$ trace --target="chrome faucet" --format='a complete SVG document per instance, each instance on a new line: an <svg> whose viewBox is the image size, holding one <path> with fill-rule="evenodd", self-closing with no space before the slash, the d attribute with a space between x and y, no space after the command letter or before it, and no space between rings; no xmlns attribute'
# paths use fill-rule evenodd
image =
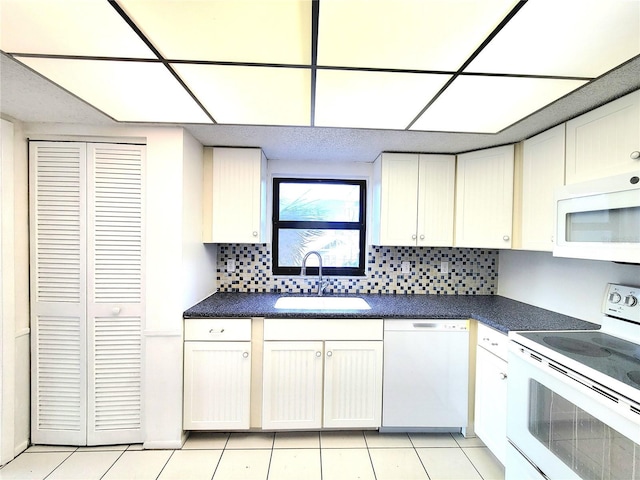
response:
<svg viewBox="0 0 640 480"><path fill-rule="evenodd" d="M328 284L328 282L323 282L322 269L322 258L320 254L316 251L310 251L306 253L302 261L302 265L300 275L305 277L306 273L306 263L309 256L313 254L318 257L319 270L318 271L318 296L322 296L324 290Z"/></svg>

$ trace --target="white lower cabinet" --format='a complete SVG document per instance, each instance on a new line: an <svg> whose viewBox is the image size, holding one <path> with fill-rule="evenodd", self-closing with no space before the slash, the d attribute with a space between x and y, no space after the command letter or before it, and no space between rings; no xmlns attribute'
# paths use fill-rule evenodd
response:
<svg viewBox="0 0 640 480"><path fill-rule="evenodd" d="M507 365L506 356L508 341L507 336L497 331L483 325L478 325L478 347L476 353L476 382L475 405L475 433L485 444L502 464L505 465L507 444L506 427L507 379Z"/></svg>
<svg viewBox="0 0 640 480"><path fill-rule="evenodd" d="M297 326L287 332L282 331L282 327L286 328L288 320L276 320L278 327L271 329L270 320L265 320L265 334L263 368L263 389L262 428L266 430L338 428L377 428L381 425L383 348L382 337L382 320L321 320L315 321L295 320ZM300 330L292 336L307 337L300 339L269 340L275 338L292 337L291 330ZM355 339L361 334L363 340ZM358 323L363 332L358 332Z"/></svg>
<svg viewBox="0 0 640 480"><path fill-rule="evenodd" d="M240 430L249 429L250 424L251 352L251 319L218 319L214 320L194 319L185 321L183 429L188 430Z"/></svg>

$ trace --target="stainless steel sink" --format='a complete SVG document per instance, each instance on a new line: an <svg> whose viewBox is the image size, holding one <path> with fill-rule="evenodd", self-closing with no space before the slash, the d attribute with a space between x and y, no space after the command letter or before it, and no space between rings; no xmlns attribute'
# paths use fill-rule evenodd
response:
<svg viewBox="0 0 640 480"><path fill-rule="evenodd" d="M275 304L275 309L310 310L368 310L371 308L365 300L359 297L332 297L316 296L312 297L288 296L278 298Z"/></svg>

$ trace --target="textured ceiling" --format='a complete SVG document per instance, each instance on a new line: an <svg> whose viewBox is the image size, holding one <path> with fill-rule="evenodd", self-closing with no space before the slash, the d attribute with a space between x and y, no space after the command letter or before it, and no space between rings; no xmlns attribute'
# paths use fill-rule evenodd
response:
<svg viewBox="0 0 640 480"><path fill-rule="evenodd" d="M637 56L599 77L600 69L617 65L621 54L601 48L596 44L582 46L579 50L584 55L600 56L602 64L590 60L576 61L575 65L585 69L579 73L586 78L595 74L595 79L569 94L549 103L544 100L544 107L515 122L508 121L505 128L497 133L462 133L439 131L447 128L429 128L433 131L416 131L406 127L401 129L260 125L193 123L175 123L160 114L146 113L149 122L134 125L181 125L205 145L262 146L268 159L299 161L373 161L381 151L413 151L439 153L457 153L520 141L624 94L640 88L640 56ZM25 49L33 48L42 49L42 45L50 45L53 50L46 52L39 50L36 57L22 56L15 50L1 55L0 72L0 114L26 122L48 122L103 125L127 124L113 120L114 115L108 116L78 97L87 98L81 89L70 88L66 90L40 75L22 63L30 63L31 68L38 68L39 62L64 61L71 65L78 59L49 57L76 49L103 48L103 43L95 42L97 47L77 44L70 35L67 46L63 41L54 43L36 39L25 40ZM497 35L491 49L486 47L479 55L467 59L470 66L489 72L497 66L506 73L500 75L510 80L517 79L518 72L528 69L555 74L565 68L563 63L555 63L542 57L535 57L534 44L522 44L522 55L511 57L504 54L506 40L522 31L530 36L531 32L519 12L502 31L503 37ZM429 67L418 64L421 49L410 51L419 57L394 58L393 52L380 52L386 46L365 29L360 29L365 42L352 42L352 47L341 49L345 39L329 45L321 45L319 61L312 60L313 66L325 59L332 58L338 74L340 62L365 70L354 73L365 74L369 64L378 69L375 62L401 69ZM192 50L198 44L188 38L180 45L169 42L162 44L166 37L153 36L154 31L161 32L172 25L149 16L154 12L135 0L123 0L118 2L145 21L152 36L165 52L175 47L174 55L180 55L180 48L199 57L210 55L210 49ZM484 108L487 112L500 109L513 100L505 93L504 97L491 98ZM552 35L555 22L549 20L547 27L552 46L561 50L566 49ZM632 43L639 43L626 48L622 58L630 52L640 52L640 41L631 35ZM335 13L333 20L327 15L324 23L320 22L320 38L324 38L322 26L332 21L339 27L340 19ZM131 55L141 59L148 55L152 61L156 61L145 47L136 52L131 51ZM293 52L301 63L308 62L306 45L302 50ZM97 69L109 63L86 58L80 61L93 62ZM111 28L122 28L117 17L106 23ZM529 0L528 5L539 7L549 0ZM328 12L336 5L328 0L320 0ZM128 49L126 39L109 48ZM176 65L176 69L187 78L187 69L181 70L184 65ZM387 98L389 117L395 102ZM369 56L369 45L375 46L374 50L382 53ZM16 0L0 0L0 16L2 6ZM402 29L391 29L391 34L398 36ZM245 55L254 54L249 43ZM123 30L122 37L130 34L128 27ZM237 55L237 50L229 49L229 55ZM23 36L29 38L29 29L25 29ZM323 113L316 106L316 117ZM630 4L637 4L637 0L625 0ZM319 97L323 96L323 89L318 89ZM354 117L353 123L358 125L358 118ZM448 60L446 54L439 62ZM3 50L10 42L4 41ZM159 68L162 63L151 63ZM105 56L114 55L105 50ZM318 72L328 73L329 68ZM579 24L582 17L576 15ZM348 98L356 96L354 91ZM484 93L478 90L478 97ZM174 7L181 2L173 2ZM22 0L29 3L35 0ZM347 109L344 116L349 117ZM376 19L372 16L369 23ZM182 33L175 38L182 38Z"/></svg>

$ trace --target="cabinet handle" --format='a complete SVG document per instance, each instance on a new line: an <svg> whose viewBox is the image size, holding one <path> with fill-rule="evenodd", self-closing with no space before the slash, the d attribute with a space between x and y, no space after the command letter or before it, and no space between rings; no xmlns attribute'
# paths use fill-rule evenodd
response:
<svg viewBox="0 0 640 480"><path fill-rule="evenodd" d="M482 340L486 342L490 341L490 338L488 337L483 337L483 338Z"/></svg>
<svg viewBox="0 0 640 480"><path fill-rule="evenodd" d="M258 232L257 231L253 231L252 234L255 238L256 237L258 236Z"/></svg>
<svg viewBox="0 0 640 480"><path fill-rule="evenodd" d="M420 240L424 240L425 239L425 235L423 234L421 235L420 236Z"/></svg>
<svg viewBox="0 0 640 480"><path fill-rule="evenodd" d="M211 334L220 334L224 332L224 328L219 328L221 329L210 329L209 332Z"/></svg>
<svg viewBox="0 0 640 480"><path fill-rule="evenodd" d="M414 240L417 238L416 234L413 234L412 237L413 241Z"/></svg>
<svg viewBox="0 0 640 480"><path fill-rule="evenodd" d="M242 358L246 358L245 359L249 357L249 353L247 352L243 352L242 356L244 357Z"/></svg>
<svg viewBox="0 0 640 480"><path fill-rule="evenodd" d="M505 235L503 237L504 242L505 241L509 241L510 237L511 236Z"/></svg>
<svg viewBox="0 0 640 480"><path fill-rule="evenodd" d="M492 342L491 345L491 346L495 346L493 347L500 345L496 342Z"/></svg>
<svg viewBox="0 0 640 480"><path fill-rule="evenodd" d="M503 372L499 372L501 373L499 375L501 380L503 380L507 379L507 374Z"/></svg>
<svg viewBox="0 0 640 480"><path fill-rule="evenodd" d="M112 310L112 314L115 315L119 315L121 311L121 308L119 307L113 307Z"/></svg>
<svg viewBox="0 0 640 480"><path fill-rule="evenodd" d="M634 160L640 159L640 151L634 151L630 154L630 158Z"/></svg>
<svg viewBox="0 0 640 480"><path fill-rule="evenodd" d="M317 358L321 357L322 353L319 351L316 352L316 357L319 357Z"/></svg>
<svg viewBox="0 0 640 480"><path fill-rule="evenodd" d="M332 351L328 351L327 354L328 357L331 357L332 355Z"/></svg>

